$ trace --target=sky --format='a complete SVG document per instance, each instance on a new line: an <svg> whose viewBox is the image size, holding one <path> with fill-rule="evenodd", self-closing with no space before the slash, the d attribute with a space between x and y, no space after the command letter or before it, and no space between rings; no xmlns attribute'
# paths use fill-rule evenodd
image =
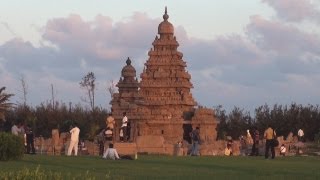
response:
<svg viewBox="0 0 320 180"><path fill-rule="evenodd" d="M52 96L51 84L56 101L87 105L82 99L86 97L85 91L80 88L79 81L89 72L94 72L97 81L96 92L96 105L110 109L110 95L107 89L112 82L118 82L127 57L131 58L132 64L136 69L138 78L148 57L147 53L157 33L158 24L162 21L165 5L168 9L169 21L175 26L175 34L180 45L178 50L184 54L183 58L187 63L187 70L191 74L193 86L192 93L199 105L210 107L221 105L229 111L236 106L252 112L256 107L266 104L290 104L294 102L300 104L319 104L320 98L320 0L203 0L194 1L176 0L139 0L134 1L114 0L31 0L26 1L12 0L0 2L0 86L5 86L7 91L16 95L10 100L15 103L22 102L23 95L21 82L23 78L27 85L27 103L33 106L50 101Z"/></svg>

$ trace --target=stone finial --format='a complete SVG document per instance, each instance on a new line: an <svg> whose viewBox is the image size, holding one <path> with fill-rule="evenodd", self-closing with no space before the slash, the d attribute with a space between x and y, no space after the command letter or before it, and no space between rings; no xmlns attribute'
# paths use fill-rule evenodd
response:
<svg viewBox="0 0 320 180"><path fill-rule="evenodd" d="M127 66L128 65L131 65L131 61L129 57L128 57L126 61Z"/></svg>
<svg viewBox="0 0 320 180"><path fill-rule="evenodd" d="M169 15L167 13L167 5L165 8L165 14L163 16L164 21L167 21L169 17Z"/></svg>

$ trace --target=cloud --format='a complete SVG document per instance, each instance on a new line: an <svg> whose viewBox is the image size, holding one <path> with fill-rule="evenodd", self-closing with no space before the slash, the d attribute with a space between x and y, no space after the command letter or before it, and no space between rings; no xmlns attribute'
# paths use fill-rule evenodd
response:
<svg viewBox="0 0 320 180"><path fill-rule="evenodd" d="M280 53L288 53L286 54L295 53L299 53L303 51L312 51L319 52L318 48L315 48L320 44L320 39L319 34L309 33L301 30L294 26L289 25L279 22L275 21L267 20L260 16L252 16L250 19L250 23L247 27L247 32L249 37L258 45L262 48L266 50L271 50Z"/></svg>
<svg viewBox="0 0 320 180"><path fill-rule="evenodd" d="M102 60L113 60L117 59L125 54L129 55L134 54L138 54L146 51L146 47L150 44L150 39L155 36L155 28L160 20L151 19L145 14L139 13L137 12L126 21L113 23L110 17L99 15L92 21L84 21L79 15L73 14L66 18L57 18L48 21L45 27L45 31L43 35L43 38L58 46L59 48L72 54L77 53L79 57L88 58L93 57Z"/></svg>
<svg viewBox="0 0 320 180"><path fill-rule="evenodd" d="M7 22L0 22L0 24L4 27L5 27L6 30L12 34L10 35L16 36L17 36L17 35L9 25Z"/></svg>
<svg viewBox="0 0 320 180"><path fill-rule="evenodd" d="M247 33L248 39L250 39L262 50L270 54L269 59L284 73L302 73L306 74L313 73L317 73L319 63L318 58L320 54L319 46L320 46L320 34L310 33L302 30L294 26L293 26L275 21L265 19L260 16L252 16L250 22L247 26Z"/></svg>
<svg viewBox="0 0 320 180"><path fill-rule="evenodd" d="M146 14L140 13L135 13L124 21L113 23L112 19L98 14L95 19L91 21L85 21L78 15L74 14L64 18L56 18L49 20L43 28L42 41L45 42L36 47L31 43L19 38L15 38L8 41L0 46L0 70L5 69L7 72L1 71L0 74L5 86L12 86L11 91L17 91L19 88L19 77L26 76L27 83L31 83L30 88L30 94L32 101L38 103L50 99L48 91L51 83L58 88L61 99L73 101L80 100L80 96L83 96L82 91L79 87L79 83L82 77L89 71L93 71L97 78L97 93L101 97L96 101L107 105L109 96L106 92L106 84L113 80L117 81L120 77L121 68L125 65L126 58L130 56L137 70L142 68L146 57L146 53L150 47L157 30L157 25L160 19L151 19ZM137 59L142 57L144 59Z"/></svg>
<svg viewBox="0 0 320 180"><path fill-rule="evenodd" d="M276 12L277 16L281 19L285 21L294 22L301 22L305 20L309 20L313 21L320 22L320 13L314 1L310 0L262 0L262 2L266 3L272 7Z"/></svg>
<svg viewBox="0 0 320 180"><path fill-rule="evenodd" d="M275 19L271 19L257 15L250 17L249 22L245 27L245 35L227 34L208 40L188 36L187 30L182 26L175 27L176 37L181 46L177 49L184 54L183 58L187 63L187 69L192 76L191 81L194 85L194 97L201 105L212 106L221 104L230 109L235 105L252 109L257 106L266 103L290 103L295 101L299 103L319 103L319 92L320 66L320 42L319 33L306 31L299 23L304 20L298 17L292 18L290 13L294 13L294 8L286 11L287 21L295 21L296 25ZM79 15L73 14L66 17L54 18L48 21L41 29L43 30L42 39L43 43L39 46L35 46L31 43L18 38L13 39L0 46L0 77L5 80L4 86L11 86L13 91L19 88L19 75L25 75L27 81L30 85L30 98L34 104L50 99L50 87L52 83L57 91L57 98L66 101L78 102L84 94L79 85L80 80L87 72L91 71L95 73L97 80L97 103L107 107L110 98L105 88L111 80L118 81L120 77L120 72L125 63L126 57L130 57L139 77L144 62L148 59L147 52L151 47L161 19L150 18L147 14L138 12L122 21L114 22L112 18L104 15L98 15L92 20L85 20ZM265 2L276 9L282 3L269 0ZM286 5L285 0L278 0Z"/></svg>

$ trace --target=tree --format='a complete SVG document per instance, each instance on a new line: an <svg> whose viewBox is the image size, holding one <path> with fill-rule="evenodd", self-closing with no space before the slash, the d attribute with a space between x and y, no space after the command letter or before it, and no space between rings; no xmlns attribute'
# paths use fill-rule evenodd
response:
<svg viewBox="0 0 320 180"><path fill-rule="evenodd" d="M241 135L245 135L246 134L246 130L249 129L252 124L252 119L249 112L245 111L243 110L245 109L241 109L238 107L234 107L234 109L229 113L228 118L228 131L229 129L228 135L235 139L239 138Z"/></svg>
<svg viewBox="0 0 320 180"><path fill-rule="evenodd" d="M51 84L51 98L52 108L54 111L55 107L55 101L53 88L53 84Z"/></svg>
<svg viewBox="0 0 320 180"><path fill-rule="evenodd" d="M112 100L113 96L113 95L116 91L116 85L112 79L108 88L107 88L111 97Z"/></svg>
<svg viewBox="0 0 320 180"><path fill-rule="evenodd" d="M227 135L228 130L227 119L226 111L222 108L222 105L217 105L219 106L215 107L215 116L219 122L216 129L217 131L217 140L222 139L220 140L224 140L226 135Z"/></svg>
<svg viewBox="0 0 320 180"><path fill-rule="evenodd" d="M9 110L12 106L13 104L8 102L11 96L13 96L13 94L9 94L4 92L5 88L6 87L2 87L1 89L0 87L0 115L1 117L4 116L4 113Z"/></svg>
<svg viewBox="0 0 320 180"><path fill-rule="evenodd" d="M89 72L86 76L83 77L81 83L80 81L80 86L85 89L88 97L89 98L89 103L92 110L93 111L94 111L95 105L95 80L96 80L95 76L93 72ZM86 102L88 102L86 99L82 99Z"/></svg>
<svg viewBox="0 0 320 180"><path fill-rule="evenodd" d="M22 89L21 93L22 91L23 96L22 98L24 107L28 106L27 105L27 98L28 90L28 86L27 84L24 76L23 75L20 79Z"/></svg>

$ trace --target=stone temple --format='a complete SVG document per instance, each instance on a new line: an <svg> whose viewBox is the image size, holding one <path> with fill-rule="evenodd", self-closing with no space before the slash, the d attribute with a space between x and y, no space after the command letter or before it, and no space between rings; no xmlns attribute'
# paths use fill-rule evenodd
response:
<svg viewBox="0 0 320 180"><path fill-rule="evenodd" d="M117 128L115 133L116 141L119 141L119 128L121 127L122 113L126 112L131 125L130 138L129 142L134 143L139 152L161 153L171 154L173 145L180 141L190 142L189 134L196 126L200 127L200 135L202 140L202 144L213 144L216 139L216 128L217 122L214 114L214 110L198 106L192 95L191 90L193 86L191 82L191 76L186 69L187 63L183 59L183 54L178 51L179 44L174 34L174 26L168 21L169 17L166 8L162 20L158 27L158 32L148 53L149 57L145 64L143 71L140 75L141 81L139 82L136 76L136 70L131 64L131 60L128 58L121 72L121 76L119 82L117 83L118 93L114 93L111 102L113 115L117 122Z"/></svg>

